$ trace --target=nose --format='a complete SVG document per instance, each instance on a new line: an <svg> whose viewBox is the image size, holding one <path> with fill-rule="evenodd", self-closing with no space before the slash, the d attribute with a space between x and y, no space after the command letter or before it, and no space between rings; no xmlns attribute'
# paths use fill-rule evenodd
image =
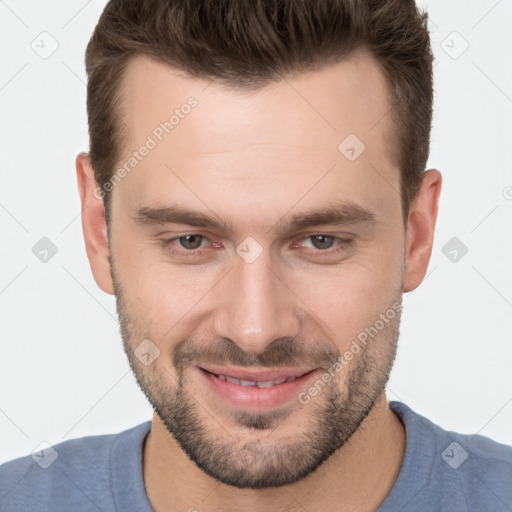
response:
<svg viewBox="0 0 512 512"><path fill-rule="evenodd" d="M228 337L247 353L261 354L272 341L282 337L297 337L300 329L299 301L290 288L286 279L278 273L276 267L272 268L272 262L266 250L254 262L248 263L236 255L234 262L234 267L216 289L215 306L215 327L217 336Z"/></svg>

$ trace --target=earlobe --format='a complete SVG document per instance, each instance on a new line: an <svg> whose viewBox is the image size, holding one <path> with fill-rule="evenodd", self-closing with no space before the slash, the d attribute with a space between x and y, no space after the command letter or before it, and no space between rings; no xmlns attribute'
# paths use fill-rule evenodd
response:
<svg viewBox="0 0 512 512"><path fill-rule="evenodd" d="M435 169L424 172L421 186L409 214L405 247L405 265L403 287L403 292L408 292L417 288L425 276L431 256L438 210L439 200L442 184L442 174Z"/></svg>
<svg viewBox="0 0 512 512"><path fill-rule="evenodd" d="M88 153L80 153L76 159L77 184L80 196L82 211L82 224L87 255L96 282L101 289L107 293L114 294L109 258L109 253L107 229L104 206L101 191L96 181Z"/></svg>

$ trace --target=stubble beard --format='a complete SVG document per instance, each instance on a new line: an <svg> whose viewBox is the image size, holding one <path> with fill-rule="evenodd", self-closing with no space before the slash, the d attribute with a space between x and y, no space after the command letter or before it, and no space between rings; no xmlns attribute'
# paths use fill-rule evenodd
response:
<svg viewBox="0 0 512 512"><path fill-rule="evenodd" d="M186 455L204 472L219 482L239 488L262 489L287 485L297 482L309 475L352 437L384 392L394 362L399 331L400 313L396 314L379 334L372 338L360 352L354 355L353 364L337 374L318 396L305 405L308 415L300 434L291 437L286 435L286 421L294 421L289 408L265 412L233 411L227 423L222 417L211 415L188 390L188 365L174 357L177 379L157 364L145 368L134 354L135 347L146 337L143 326L136 323L136 311L131 311L111 260L111 266L122 340L132 370L139 386L162 421ZM233 425L246 430L247 434L232 434ZM329 352L333 365L340 356L340 352ZM192 340L182 340L178 346L186 346ZM396 301L401 302L401 293L396 296Z"/></svg>

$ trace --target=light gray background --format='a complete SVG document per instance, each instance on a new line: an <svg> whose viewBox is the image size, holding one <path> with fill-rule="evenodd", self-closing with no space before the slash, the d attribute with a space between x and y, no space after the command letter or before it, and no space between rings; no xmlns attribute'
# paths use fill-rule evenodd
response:
<svg viewBox="0 0 512 512"><path fill-rule="evenodd" d="M52 444L75 437L120 431L151 418L151 410L131 375L118 331L114 298L99 290L92 277L83 242L74 165L75 154L88 148L85 96L84 49L106 1L70 1L0 0L1 65L0 70L0 220L1 224L0 281L0 433L0 462L31 452L44 440ZM439 0L420 3L428 8L435 56L435 115L429 166L441 170L444 180L435 244L427 277L418 289L405 296L398 356L388 388L388 399L399 399L447 429L468 433L479 433L512 445L512 173L510 145L512 138L512 57L512 0ZM59 251L44 264L31 251L40 238L49 237ZM455 236L468 247L468 253L453 263L443 252L443 247ZM52 50L52 37L59 46L46 60L35 53Z"/></svg>

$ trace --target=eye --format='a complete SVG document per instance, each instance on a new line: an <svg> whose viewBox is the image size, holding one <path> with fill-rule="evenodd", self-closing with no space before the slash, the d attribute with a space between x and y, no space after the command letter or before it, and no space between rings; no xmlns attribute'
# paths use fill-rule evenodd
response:
<svg viewBox="0 0 512 512"><path fill-rule="evenodd" d="M160 241L161 246L164 250L169 252L174 255L189 257L192 257L202 255L203 252L208 250L208 241L212 244L213 248L218 248L220 245L210 240L207 236L196 233L192 233L169 239L164 239Z"/></svg>
<svg viewBox="0 0 512 512"><path fill-rule="evenodd" d="M192 233L173 238L161 240L161 246L172 254L192 257L197 256L202 256L204 252L209 250L209 243L214 250L223 246L213 241L208 237L202 234L196 233ZM307 247L305 252L314 255L327 256L348 249L354 240L322 234L314 234L305 237L301 237L298 241L292 244L292 248L299 247L304 247L303 241L311 241L311 246Z"/></svg>
<svg viewBox="0 0 512 512"><path fill-rule="evenodd" d="M183 248L187 250L195 250L200 248L201 242L207 238L203 236L198 234L189 234L180 237L176 239Z"/></svg>
<svg viewBox="0 0 512 512"><path fill-rule="evenodd" d="M321 253L330 254L335 253L346 249L352 244L353 240L351 239L341 238L333 236L322 234L314 234L301 239L307 241L311 241L312 249L314 254L323 254Z"/></svg>
<svg viewBox="0 0 512 512"><path fill-rule="evenodd" d="M306 240L311 240L313 247L320 250L329 249L331 248L335 240L335 237L320 234L318 235L313 235L306 238Z"/></svg>

